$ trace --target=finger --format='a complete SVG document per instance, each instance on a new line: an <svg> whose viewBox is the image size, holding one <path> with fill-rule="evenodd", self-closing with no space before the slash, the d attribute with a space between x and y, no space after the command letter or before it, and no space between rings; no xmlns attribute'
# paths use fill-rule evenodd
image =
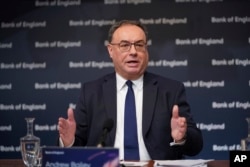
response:
<svg viewBox="0 0 250 167"><path fill-rule="evenodd" d="M66 120L63 118L59 118L58 125L58 130L61 131L67 128L67 120Z"/></svg>
<svg viewBox="0 0 250 167"><path fill-rule="evenodd" d="M179 109L177 105L175 105L173 106L172 115L173 118L178 118L179 116Z"/></svg>
<svg viewBox="0 0 250 167"><path fill-rule="evenodd" d="M185 137L186 132L186 128L182 127L184 128L180 128L179 131L180 136L183 136L181 137L182 139L184 135Z"/></svg>
<svg viewBox="0 0 250 167"><path fill-rule="evenodd" d="M60 138L64 140L66 138L64 133L59 133Z"/></svg>
<svg viewBox="0 0 250 167"><path fill-rule="evenodd" d="M67 114L68 112L68 120L71 121L75 122L73 109L71 108L69 108Z"/></svg>
<svg viewBox="0 0 250 167"><path fill-rule="evenodd" d="M186 118L182 117L179 117L178 122L179 126L182 127L186 127Z"/></svg>
<svg viewBox="0 0 250 167"><path fill-rule="evenodd" d="M57 127L60 134L63 133L64 133L64 128L62 126L58 125L58 127Z"/></svg>
<svg viewBox="0 0 250 167"><path fill-rule="evenodd" d="M59 118L58 123L59 126L64 126L67 122L67 120L63 118Z"/></svg>

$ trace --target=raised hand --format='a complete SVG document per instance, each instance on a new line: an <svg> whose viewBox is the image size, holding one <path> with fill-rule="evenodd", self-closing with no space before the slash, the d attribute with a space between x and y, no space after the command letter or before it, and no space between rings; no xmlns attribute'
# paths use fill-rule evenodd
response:
<svg viewBox="0 0 250 167"><path fill-rule="evenodd" d="M175 141L176 142L182 141L185 137L187 129L187 127L186 118L184 117L180 117L179 114L179 109L177 105L174 105L172 110L171 127L171 133L172 137Z"/></svg>
<svg viewBox="0 0 250 167"><path fill-rule="evenodd" d="M60 137L64 145L64 147L67 147L73 144L74 139L75 135L76 127L76 123L74 117L73 109L69 108L67 112L68 116L67 120L61 117L60 117L58 121L58 129Z"/></svg>

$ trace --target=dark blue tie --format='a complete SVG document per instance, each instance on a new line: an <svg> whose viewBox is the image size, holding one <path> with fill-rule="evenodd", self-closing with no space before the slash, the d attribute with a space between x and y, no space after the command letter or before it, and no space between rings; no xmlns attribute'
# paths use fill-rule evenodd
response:
<svg viewBox="0 0 250 167"><path fill-rule="evenodd" d="M128 87L128 89L125 101L125 111L124 130L124 159L127 160L140 160L139 155L138 141L137 132L136 114L135 99L134 94L132 86L133 83L129 80L126 83Z"/></svg>

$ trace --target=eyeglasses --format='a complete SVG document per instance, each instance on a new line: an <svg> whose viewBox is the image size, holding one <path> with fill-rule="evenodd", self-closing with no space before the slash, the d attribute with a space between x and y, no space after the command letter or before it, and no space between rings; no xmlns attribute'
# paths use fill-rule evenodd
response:
<svg viewBox="0 0 250 167"><path fill-rule="evenodd" d="M134 46L137 52L138 51L145 51L146 47L147 46L145 42L141 41L133 43L127 42L128 41L123 41L119 43L110 43L110 45L118 45L119 48L121 52L126 52L130 50L132 45L134 45Z"/></svg>

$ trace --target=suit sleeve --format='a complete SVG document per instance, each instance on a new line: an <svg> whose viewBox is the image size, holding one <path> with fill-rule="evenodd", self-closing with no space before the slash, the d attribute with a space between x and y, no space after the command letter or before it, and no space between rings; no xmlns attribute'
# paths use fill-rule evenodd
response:
<svg viewBox="0 0 250 167"><path fill-rule="evenodd" d="M76 128L75 139L74 146L85 146L87 142L87 138L88 130L87 132L88 127L87 118L87 114L85 102L85 86L83 83L79 98L78 99L77 106L76 104L76 109L74 110L74 114L76 122L77 127Z"/></svg>

